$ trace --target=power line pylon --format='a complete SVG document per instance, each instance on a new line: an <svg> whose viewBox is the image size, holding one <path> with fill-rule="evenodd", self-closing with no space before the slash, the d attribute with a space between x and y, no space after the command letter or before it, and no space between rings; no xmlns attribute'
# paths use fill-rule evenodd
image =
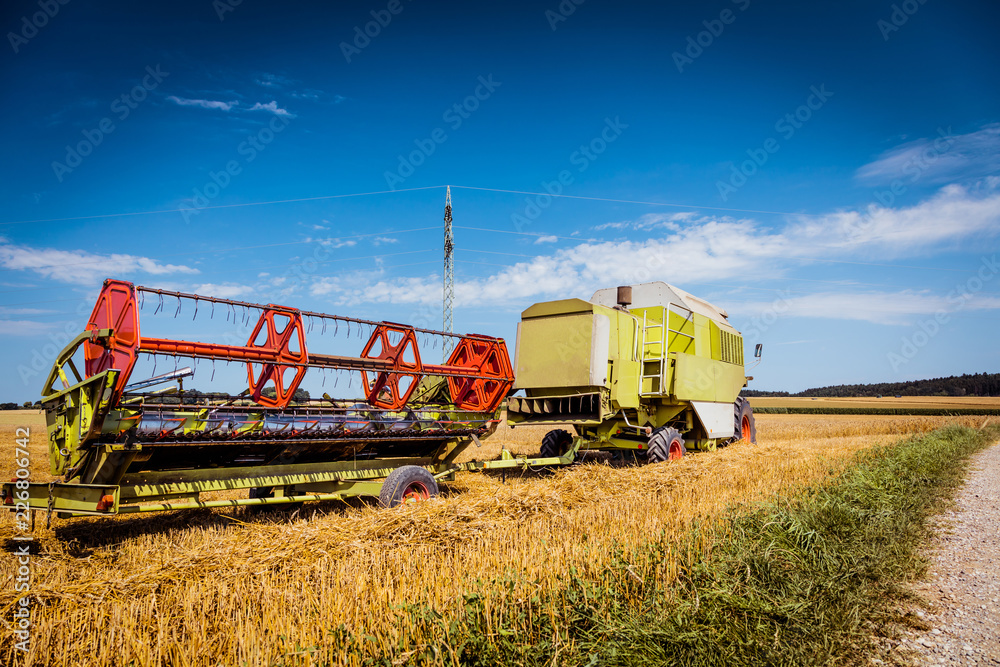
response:
<svg viewBox="0 0 1000 667"><path fill-rule="evenodd" d="M443 331L453 334L454 271L454 244L452 226L452 210L450 186L447 186L444 219L444 269L443 302ZM443 352L444 362L447 360L454 346L454 341L452 337L446 336L443 345Z"/></svg>

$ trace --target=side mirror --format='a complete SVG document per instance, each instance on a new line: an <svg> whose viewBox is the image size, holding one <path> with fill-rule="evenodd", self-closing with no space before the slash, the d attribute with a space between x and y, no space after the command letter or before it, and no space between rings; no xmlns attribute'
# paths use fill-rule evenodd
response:
<svg viewBox="0 0 1000 667"><path fill-rule="evenodd" d="M756 358L760 358L762 355L762 344L757 343L755 347L755 351L754 356Z"/></svg>

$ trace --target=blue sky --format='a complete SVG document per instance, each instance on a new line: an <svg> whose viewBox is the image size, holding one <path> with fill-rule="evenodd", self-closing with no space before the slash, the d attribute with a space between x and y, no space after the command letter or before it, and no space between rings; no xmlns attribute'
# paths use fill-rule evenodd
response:
<svg viewBox="0 0 1000 667"><path fill-rule="evenodd" d="M34 400L65 332L81 330L103 278L357 316L440 327L443 185L453 185L457 281L456 330L513 337L520 310L539 300L590 296L598 287L665 279L726 309L748 343L766 346L752 388L796 390L826 384L889 381L998 370L1000 355L994 341L1000 297L996 258L1000 200L999 8L994 3L964 1L803 3L744 0L694 3L516 2L499 4L395 2L298 3L293 7L256 0L144 3L6 2L3 10L4 160L0 166L0 368L6 377L0 400ZM205 325L176 321L156 331L184 337L208 335Z"/></svg>

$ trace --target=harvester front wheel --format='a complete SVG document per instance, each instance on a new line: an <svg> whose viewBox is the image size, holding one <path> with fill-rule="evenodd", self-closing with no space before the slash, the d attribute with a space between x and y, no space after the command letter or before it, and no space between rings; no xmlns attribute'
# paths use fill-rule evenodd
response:
<svg viewBox="0 0 1000 667"><path fill-rule="evenodd" d="M560 457L566 453L573 441L573 437L567 430L557 429L548 432L543 438L539 456L542 458L547 458Z"/></svg>
<svg viewBox="0 0 1000 667"><path fill-rule="evenodd" d="M735 430L733 442L742 441L756 444L756 430L754 417L752 408L748 400L741 396L736 399L735 406Z"/></svg>
<svg viewBox="0 0 1000 667"><path fill-rule="evenodd" d="M383 484L379 498L380 505L385 508L391 508L406 503L420 502L437 496L439 491L437 482L429 471L419 466L402 466L395 470L388 476Z"/></svg>
<svg viewBox="0 0 1000 667"><path fill-rule="evenodd" d="M662 428L653 432L649 439L647 450L647 459L649 463L680 459L687 453L683 437L676 428Z"/></svg>

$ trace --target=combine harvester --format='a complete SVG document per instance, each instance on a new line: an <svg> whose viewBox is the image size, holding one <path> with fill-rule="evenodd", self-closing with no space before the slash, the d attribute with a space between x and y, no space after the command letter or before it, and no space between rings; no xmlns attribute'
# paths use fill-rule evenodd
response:
<svg viewBox="0 0 1000 667"><path fill-rule="evenodd" d="M589 302L577 299L539 303L523 311L517 337L515 390L524 390L526 396L509 398L507 419L510 424L573 424L581 437L573 438L566 430L552 430L543 439L541 456L560 456L574 449L594 449L644 455L649 463L681 458L688 448L710 451L737 438L756 442L755 422L749 402L738 394L752 377L745 377L742 336L729 324L726 312L669 284L656 282L597 291ZM754 356L762 354L758 343Z"/></svg>
<svg viewBox="0 0 1000 667"><path fill-rule="evenodd" d="M456 472L571 464L584 449L638 452L651 462L677 458L686 452L682 432L700 450L754 434L752 412L738 393L745 384L741 338L718 309L662 282L598 291L590 303L576 299L537 304L524 312L518 335L517 385L503 339L480 335L466 335L137 286L125 281L107 280L85 329L59 355L42 391L47 423L51 473L64 481L49 483L13 481L2 486L3 503L18 512L37 510L61 517L248 505L270 505L371 495L387 507L436 496L439 481L452 481ZM149 337L140 328L139 314L148 296L163 311L165 298L192 304L196 319L200 307L257 322L245 345L232 345ZM131 377L140 354L205 360L216 361L245 363L248 388L239 394L191 398L177 387L150 389L194 374L189 367L135 381ZM575 424L579 436L556 428L545 437L539 457L516 457L504 448L499 460L455 462L468 446L496 431L505 399L517 388L527 395L508 399L508 424ZM295 400L296 392L309 369L360 372L365 398ZM318 327L323 335L351 329L371 332L358 357L310 352L306 336ZM421 361L419 337L450 337L455 346L446 363L434 366ZM202 493L248 489L248 498L202 500ZM74 359L82 351L83 376ZM629 309L634 292L639 303Z"/></svg>

